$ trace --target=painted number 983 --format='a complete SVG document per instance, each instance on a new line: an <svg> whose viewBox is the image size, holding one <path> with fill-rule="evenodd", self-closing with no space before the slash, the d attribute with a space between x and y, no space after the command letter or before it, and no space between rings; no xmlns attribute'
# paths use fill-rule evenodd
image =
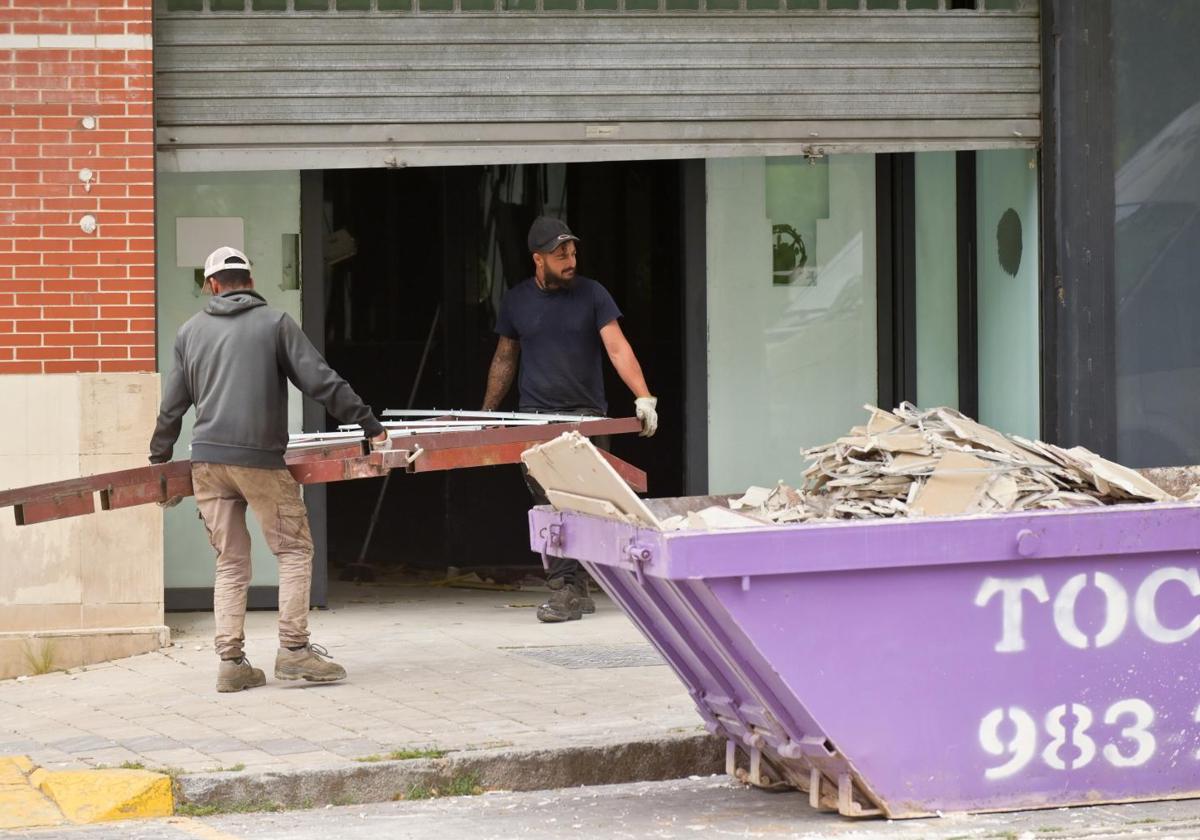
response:
<svg viewBox="0 0 1200 840"><path fill-rule="evenodd" d="M1058 705L1045 715L1041 734L1033 716L1020 707L995 708L983 717L979 730L980 745L990 755L1009 758L1003 764L986 769L986 779L1003 779L1017 774L1039 755L1046 765L1057 770L1084 768L1100 755L1112 766L1121 768L1141 766L1154 755L1157 744L1150 728L1156 718L1153 708L1143 700L1134 698L1115 702L1106 709L1102 718L1104 724L1115 729L1101 746L1092 732L1095 718L1090 707L1077 703Z"/></svg>

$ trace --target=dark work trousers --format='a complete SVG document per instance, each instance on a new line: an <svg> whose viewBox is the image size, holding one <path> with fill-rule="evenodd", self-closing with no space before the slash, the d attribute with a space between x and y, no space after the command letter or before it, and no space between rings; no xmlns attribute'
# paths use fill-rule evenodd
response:
<svg viewBox="0 0 1200 840"><path fill-rule="evenodd" d="M551 562L550 568L547 572L547 582L556 582L560 580L569 585L578 581L583 575L582 567L577 560L570 558L550 558ZM524 463L521 464L522 473L535 506L550 504L544 490L536 480L530 475ZM610 437L606 435L590 438L594 445L606 451L610 451Z"/></svg>

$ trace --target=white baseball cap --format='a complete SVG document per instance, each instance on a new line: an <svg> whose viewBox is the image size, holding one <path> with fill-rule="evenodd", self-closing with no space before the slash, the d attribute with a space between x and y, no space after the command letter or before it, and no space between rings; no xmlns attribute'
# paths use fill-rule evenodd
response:
<svg viewBox="0 0 1200 840"><path fill-rule="evenodd" d="M250 270L250 262L244 253L230 246L222 246L211 252L205 260L204 271L205 280L218 272L227 269L237 269Z"/></svg>

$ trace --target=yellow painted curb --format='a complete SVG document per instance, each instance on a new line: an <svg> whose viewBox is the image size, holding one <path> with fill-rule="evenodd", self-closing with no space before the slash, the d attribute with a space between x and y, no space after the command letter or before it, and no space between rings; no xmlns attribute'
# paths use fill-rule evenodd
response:
<svg viewBox="0 0 1200 840"><path fill-rule="evenodd" d="M173 814L174 806L171 779L164 774L141 770L107 769L50 772L40 769L31 774L31 781L59 807L66 818L75 823L87 823L138 818L165 817Z"/></svg>
<svg viewBox="0 0 1200 840"><path fill-rule="evenodd" d="M0 786L9 785L28 785L27 775L34 769L33 763L26 756L0 756Z"/></svg>
<svg viewBox="0 0 1200 840"><path fill-rule="evenodd" d="M65 821L58 808L30 784L27 774L35 768L32 762L25 756L1 756L0 761L0 829L30 828L60 825Z"/></svg>

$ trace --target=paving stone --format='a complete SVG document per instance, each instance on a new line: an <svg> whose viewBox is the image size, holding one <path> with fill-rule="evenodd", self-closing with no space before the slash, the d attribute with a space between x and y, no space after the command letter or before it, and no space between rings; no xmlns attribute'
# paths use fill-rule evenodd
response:
<svg viewBox="0 0 1200 840"><path fill-rule="evenodd" d="M296 738L263 741L256 744L257 748L276 756L284 756L292 754L313 752L318 749L315 745L308 741Z"/></svg>
<svg viewBox="0 0 1200 840"><path fill-rule="evenodd" d="M516 748L548 748L593 737L641 739L700 722L683 687L667 668L623 668L618 692L609 669L571 669L569 682L547 691L547 676L561 677L565 670L500 649L592 645L645 645L637 631L601 596L598 614L554 629L535 622L532 611L501 608L518 596L506 593L412 589L381 584L362 586L335 583L331 599L371 601L310 615L315 640L326 643L351 674L346 682L317 686L274 682L254 691L220 696L214 690L216 662L211 649L212 614L171 615L179 646L73 674L74 679L51 675L0 685L0 740L5 752L44 756L42 762L78 767L85 752L89 763L119 764L132 754L145 763L171 764L196 773L244 763L248 769L327 765L406 746L436 746L452 750L496 742ZM275 614L254 612L247 616L247 654L259 665L272 662L277 648Z"/></svg>

